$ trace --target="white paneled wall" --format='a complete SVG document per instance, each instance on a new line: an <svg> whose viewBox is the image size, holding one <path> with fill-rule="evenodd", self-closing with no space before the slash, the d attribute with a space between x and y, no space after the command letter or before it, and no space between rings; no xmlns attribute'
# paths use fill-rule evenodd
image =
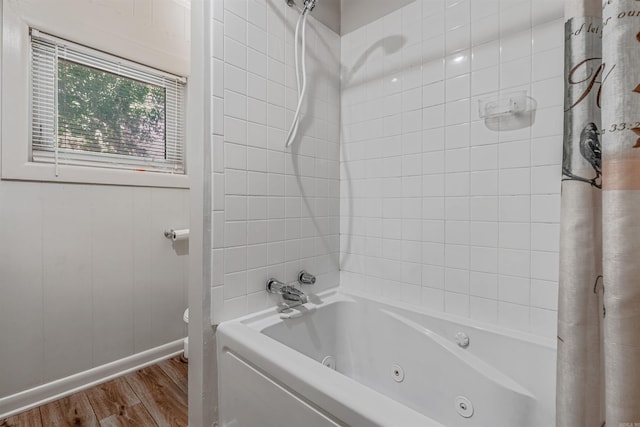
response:
<svg viewBox="0 0 640 427"><path fill-rule="evenodd" d="M549 0L420 0L342 37L341 264L342 285L439 310L546 336L555 336L558 264L559 214L563 105L563 36L562 2ZM536 120L532 127L500 132L489 130L478 115L478 101L484 97L516 91L524 90L537 101Z"/></svg>
<svg viewBox="0 0 640 427"><path fill-rule="evenodd" d="M0 186L0 341L0 411L13 410L16 401L27 404L60 392L69 384L75 387L91 376L85 371L111 363L112 373L143 352L172 343L187 335L182 315L187 305L187 244L173 245L162 235L165 228L189 228L188 189L31 182L2 180ZM3 1L3 12L13 11L28 25L62 37L152 66L186 75L189 71L190 26L188 1L178 0L88 1L78 0ZM76 380L50 385L54 381L77 374ZM7 396L24 392L15 402ZM25 152L30 143L26 138L22 141ZM37 392L26 390L43 385ZM6 105L21 104L10 99ZM4 46L16 47L7 41Z"/></svg>
<svg viewBox="0 0 640 427"><path fill-rule="evenodd" d="M282 0L218 0L213 2L213 114L212 163L213 167L212 282L212 307L214 323L274 305L277 299L266 295L265 286L269 276L293 283L299 270L306 269L320 278L315 290L338 285L339 199L340 37L311 17L307 23L309 90L297 145L285 150L286 133L297 101L293 53L293 34L298 13Z"/></svg>
<svg viewBox="0 0 640 427"><path fill-rule="evenodd" d="M91 0L16 0L6 2L5 7L13 9L27 25L56 36L166 71L183 76L189 76L190 18L190 2L186 0Z"/></svg>
<svg viewBox="0 0 640 427"><path fill-rule="evenodd" d="M187 275L185 249L175 250L162 233L166 227L188 227L188 190L1 181L0 185L0 222L3 230L0 242L0 342L0 361L3 365L0 398L148 350L178 340L187 333L181 316L187 304L186 293Z"/></svg>

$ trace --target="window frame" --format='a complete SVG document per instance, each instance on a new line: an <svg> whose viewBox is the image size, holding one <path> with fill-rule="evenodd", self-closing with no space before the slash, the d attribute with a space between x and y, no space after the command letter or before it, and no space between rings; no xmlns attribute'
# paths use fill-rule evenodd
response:
<svg viewBox="0 0 640 427"><path fill-rule="evenodd" d="M31 161L31 143L30 139L31 125L31 94L30 83L31 39L29 25L7 7L4 7L2 13L2 29L1 142L0 146L1 166L1 179L18 180L94 184L180 188L189 188L188 169L186 162L186 138L183 134L183 144L184 174L176 174L157 172L107 168L93 165L65 164L44 163ZM186 129L186 113L185 122L182 129ZM186 93L184 103L186 112Z"/></svg>

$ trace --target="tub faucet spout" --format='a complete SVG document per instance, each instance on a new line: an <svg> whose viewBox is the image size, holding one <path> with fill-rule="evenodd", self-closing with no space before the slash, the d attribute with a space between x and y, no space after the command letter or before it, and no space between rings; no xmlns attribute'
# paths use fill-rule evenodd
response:
<svg viewBox="0 0 640 427"><path fill-rule="evenodd" d="M307 296L300 290L292 286L286 286L283 290L282 295L284 300L299 302L300 304L304 304L308 302Z"/></svg>
<svg viewBox="0 0 640 427"><path fill-rule="evenodd" d="M308 300L307 296L300 290L290 285L288 285L273 278L268 280L266 288L269 293L280 294L284 300L293 302L298 304L286 304L289 308L294 307L298 305L306 304Z"/></svg>

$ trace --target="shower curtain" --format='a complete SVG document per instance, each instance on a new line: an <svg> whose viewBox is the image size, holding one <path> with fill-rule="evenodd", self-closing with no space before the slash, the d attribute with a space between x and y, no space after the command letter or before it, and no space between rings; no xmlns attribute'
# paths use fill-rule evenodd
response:
<svg viewBox="0 0 640 427"><path fill-rule="evenodd" d="M559 304L558 311L557 427L640 427L640 0L566 0L565 49L565 124L563 165Z"/></svg>

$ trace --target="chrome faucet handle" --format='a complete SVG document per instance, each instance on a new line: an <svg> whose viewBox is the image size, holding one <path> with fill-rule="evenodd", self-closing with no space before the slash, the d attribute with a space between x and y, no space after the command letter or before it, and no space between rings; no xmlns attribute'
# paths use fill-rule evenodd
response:
<svg viewBox="0 0 640 427"><path fill-rule="evenodd" d="M277 294L282 294L282 290L286 285L285 283L281 282L276 279L272 278L270 278L267 282L266 286L266 290L270 293Z"/></svg>
<svg viewBox="0 0 640 427"><path fill-rule="evenodd" d="M298 282L302 285L312 285L316 283L316 277L313 275L309 273L304 270L301 270L298 276Z"/></svg>

